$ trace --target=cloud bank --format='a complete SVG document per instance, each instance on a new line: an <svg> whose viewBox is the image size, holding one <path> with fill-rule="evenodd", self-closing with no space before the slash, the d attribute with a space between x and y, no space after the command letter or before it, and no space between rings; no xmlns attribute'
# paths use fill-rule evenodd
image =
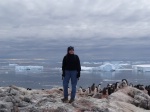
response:
<svg viewBox="0 0 150 112"><path fill-rule="evenodd" d="M2 0L0 3L0 19L1 17L0 26L0 38L30 37L37 38L35 37L44 38L58 38L56 39L65 38L84 38L82 39L89 38L125 38L146 37L150 35L150 6L150 2L147 0L117 0L76 0L43 0L45 1L39 0Z"/></svg>

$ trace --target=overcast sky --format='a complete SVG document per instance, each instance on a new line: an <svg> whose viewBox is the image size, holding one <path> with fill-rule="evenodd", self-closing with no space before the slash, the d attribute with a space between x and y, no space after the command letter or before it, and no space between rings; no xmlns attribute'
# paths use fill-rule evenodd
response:
<svg viewBox="0 0 150 112"><path fill-rule="evenodd" d="M0 38L10 37L14 38L15 37L29 37L54 38L61 37L65 38L69 37L81 37L79 38L96 37L101 38L106 37L119 38L128 37L132 38L150 36L150 0L0 0Z"/></svg>
<svg viewBox="0 0 150 112"><path fill-rule="evenodd" d="M75 47L77 43L79 48L84 44L90 47L86 48L87 49L94 46L98 46L102 49L103 48L111 47L111 50L117 48L113 46L122 44L122 48L127 47L127 51L130 49L128 45L125 46L127 43L134 46L136 43L135 47L139 48L139 46L147 45L148 47L150 41L149 37L150 33L150 0L0 0L0 38L2 43L4 39L7 44L10 43L5 40L16 39L16 42L21 43L23 47L18 47L23 49L29 47L31 48L32 46L38 45L38 42L33 45L31 41L27 44L23 44L22 39L31 39L39 41L35 39L38 38L40 42L43 39L47 39L42 43L39 44L44 47L47 50L50 46L45 47L45 42L50 39L55 39L60 40L69 38L70 42L75 39L82 39L73 44ZM15 42L10 46L5 46L6 44L1 45L1 51L5 54L3 48L10 48L8 47L14 48ZM67 44L65 42L58 42L58 44Z"/></svg>

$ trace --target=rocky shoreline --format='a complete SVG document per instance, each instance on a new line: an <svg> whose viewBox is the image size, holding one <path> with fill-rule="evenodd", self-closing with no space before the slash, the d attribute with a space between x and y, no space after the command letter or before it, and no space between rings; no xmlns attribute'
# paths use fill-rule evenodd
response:
<svg viewBox="0 0 150 112"><path fill-rule="evenodd" d="M142 91L130 86L125 87L113 93L106 98L104 98L100 99L87 96L82 96L77 93L77 95L76 100L72 103L71 104L67 103L63 103L60 98L63 98L63 92L61 88L60 87L56 88L53 88L48 90L30 89L19 87L12 85L13 86L5 87L0 87L0 112L150 112L150 96Z"/></svg>

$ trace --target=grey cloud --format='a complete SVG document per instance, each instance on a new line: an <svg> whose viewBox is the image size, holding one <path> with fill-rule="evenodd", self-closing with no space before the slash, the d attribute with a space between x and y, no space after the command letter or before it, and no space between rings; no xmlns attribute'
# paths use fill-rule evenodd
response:
<svg viewBox="0 0 150 112"><path fill-rule="evenodd" d="M95 1L87 0L63 0L59 1L55 0L43 0L45 1L37 0L9 0L5 1L3 0L0 4L0 19L1 17L0 25L1 23L0 29L0 33L1 37L32 37L59 38L71 38L75 37L84 38L95 38L93 37L101 38L112 37L110 38L137 37L144 37L149 35L150 23L149 21L150 17L149 15L150 11L149 6L150 4L148 0L138 0L140 1L135 0L129 1L131 0L93 0Z"/></svg>

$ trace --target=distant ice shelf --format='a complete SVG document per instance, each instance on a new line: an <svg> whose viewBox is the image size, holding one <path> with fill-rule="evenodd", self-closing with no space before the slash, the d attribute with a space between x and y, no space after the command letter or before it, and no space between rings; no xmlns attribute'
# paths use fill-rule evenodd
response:
<svg viewBox="0 0 150 112"><path fill-rule="evenodd" d="M18 66L18 64L9 64L9 67L13 67Z"/></svg>
<svg viewBox="0 0 150 112"><path fill-rule="evenodd" d="M150 65L132 65L133 70L144 72L150 72Z"/></svg>
<svg viewBox="0 0 150 112"><path fill-rule="evenodd" d="M30 71L42 71L43 70L43 66L15 66L15 71L17 72Z"/></svg>

